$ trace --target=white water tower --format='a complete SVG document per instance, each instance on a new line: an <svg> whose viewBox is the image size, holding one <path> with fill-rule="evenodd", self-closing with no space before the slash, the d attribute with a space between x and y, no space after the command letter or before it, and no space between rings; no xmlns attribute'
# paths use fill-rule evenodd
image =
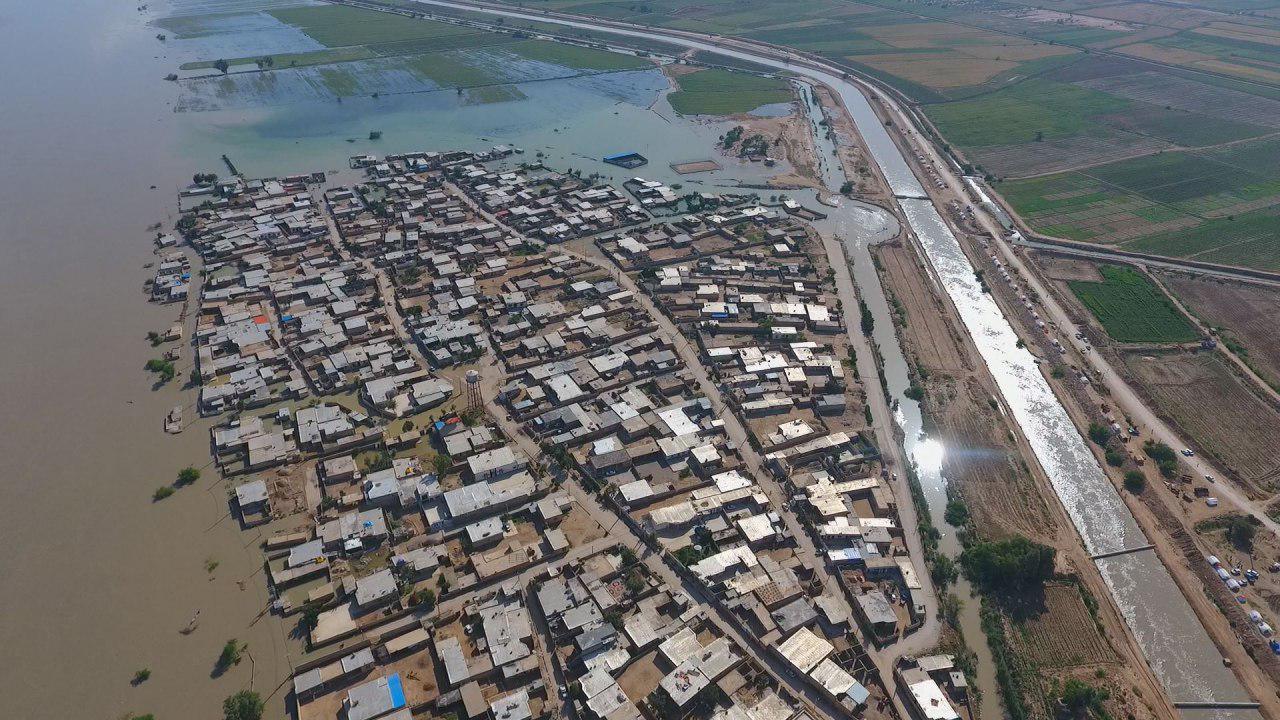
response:
<svg viewBox="0 0 1280 720"><path fill-rule="evenodd" d="M481 410L483 403L480 387L480 374L478 370L472 369L465 374L468 410Z"/></svg>

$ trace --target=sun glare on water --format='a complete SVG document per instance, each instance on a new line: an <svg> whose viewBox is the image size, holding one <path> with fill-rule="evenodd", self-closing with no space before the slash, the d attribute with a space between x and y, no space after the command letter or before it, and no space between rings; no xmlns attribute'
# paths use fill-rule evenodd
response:
<svg viewBox="0 0 1280 720"><path fill-rule="evenodd" d="M937 440L930 438L920 442L914 447L913 457L920 471L924 473L935 473L940 471L945 454L945 446Z"/></svg>

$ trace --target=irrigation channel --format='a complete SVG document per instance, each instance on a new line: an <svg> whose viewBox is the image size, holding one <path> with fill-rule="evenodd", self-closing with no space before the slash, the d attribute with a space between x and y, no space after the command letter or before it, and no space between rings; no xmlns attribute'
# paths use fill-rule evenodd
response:
<svg viewBox="0 0 1280 720"><path fill-rule="evenodd" d="M899 201L909 225L992 374L1003 397L1092 556L1145 547L1149 543L1044 378L1029 351L1019 347L1017 335L993 299L981 289L973 267L858 86L836 74L808 66L661 31L625 28L533 13L432 0L416 0L422 4L473 11L663 42L791 72L832 88L853 118L870 152ZM1148 660L1174 702L1218 703L1247 702L1250 698L1222 660L1196 616L1153 551L1145 550L1100 559L1095 562ZM1183 718L1259 719L1257 710L1183 710ZM857 279L863 290L882 302L877 281L864 275L871 262L858 262L860 243L853 243L855 266L864 270ZM899 404L906 425L919 420L918 409L902 399ZM917 457L928 448L913 440L920 434L907 432L908 452ZM882 352L902 356L895 340L880 336ZM931 513L946 502L936 486L929 489ZM887 312L876 319L887 321Z"/></svg>

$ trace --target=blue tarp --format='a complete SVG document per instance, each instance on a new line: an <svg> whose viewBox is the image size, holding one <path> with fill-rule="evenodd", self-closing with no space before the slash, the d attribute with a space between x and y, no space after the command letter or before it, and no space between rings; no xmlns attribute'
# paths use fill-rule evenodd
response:
<svg viewBox="0 0 1280 720"><path fill-rule="evenodd" d="M397 673L388 677L388 689L392 703L392 709L398 709L406 706L406 701L399 674Z"/></svg>

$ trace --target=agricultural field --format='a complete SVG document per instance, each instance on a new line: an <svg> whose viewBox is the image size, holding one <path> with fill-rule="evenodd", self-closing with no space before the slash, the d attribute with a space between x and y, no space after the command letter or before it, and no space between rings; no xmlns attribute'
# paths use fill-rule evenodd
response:
<svg viewBox="0 0 1280 720"><path fill-rule="evenodd" d="M1280 245L1275 241L1280 229L1280 208L1273 208L1237 216L1210 220L1181 231L1160 233L1124 243L1120 246L1127 250L1235 266L1273 270L1280 269Z"/></svg>
<svg viewBox="0 0 1280 720"><path fill-rule="evenodd" d="M1090 310L1112 339L1122 343L1178 343L1198 340L1199 336L1195 329L1158 287L1138 271L1125 266L1101 265L1098 269L1103 278L1103 282L1069 281L1068 286L1085 307Z"/></svg>
<svg viewBox="0 0 1280 720"><path fill-rule="evenodd" d="M513 85L489 85L468 89L464 94L466 103L470 105L477 105L516 101L525 99L526 95L517 87Z"/></svg>
<svg viewBox="0 0 1280 720"><path fill-rule="evenodd" d="M1257 28L1253 34L1245 34L1233 29L1219 26L1206 33L1198 29L1156 39L1151 42L1122 47L1119 51L1135 56L1167 62L1187 68L1225 74L1248 80L1280 81L1280 48L1274 44L1275 38L1265 34L1269 28Z"/></svg>
<svg viewBox="0 0 1280 720"><path fill-rule="evenodd" d="M1276 331L1276 318L1280 317L1280 293L1271 287L1234 282L1203 276L1169 272L1159 274L1160 280L1189 310L1217 332L1219 339L1238 355L1265 381L1273 387L1280 387L1280 335Z"/></svg>
<svg viewBox="0 0 1280 720"><path fill-rule="evenodd" d="M1280 446L1280 412L1259 397L1237 377L1220 355L1209 351L1191 352L1178 351L1158 352L1131 351L1123 354L1124 366L1139 391L1172 426L1198 450L1248 486L1273 493L1280 481L1280 459L1274 450Z"/></svg>
<svg viewBox="0 0 1280 720"><path fill-rule="evenodd" d="M873 251L880 277L888 292L901 339L925 393L924 403L932 434L948 448L983 448L983 452L949 452L944 456L942 472L967 507L975 525L986 536L996 538L1016 534L1045 537L1056 526L1031 475L1022 466L999 412L990 405L990 396L975 377L967 351L947 321L947 314L911 250L898 244L876 246Z"/></svg>
<svg viewBox="0 0 1280 720"><path fill-rule="evenodd" d="M1045 586L1043 611L1018 623L1014 639L1021 655L1040 668L1059 668L1113 664L1119 662L1119 658L1101 633L1079 590L1074 584L1052 583Z"/></svg>
<svg viewBox="0 0 1280 720"><path fill-rule="evenodd" d="M682 115L732 115L745 113L766 104L790 102L795 96L788 80L716 69L707 69L679 76L675 79L680 89L667 96L672 108Z"/></svg>
<svg viewBox="0 0 1280 720"><path fill-rule="evenodd" d="M571 77L582 74L651 68L653 63L642 58L580 46L524 39L512 34L480 31L472 28L337 5L310 5L293 7L274 6L247 12L163 19L156 24L178 34L172 45L201 58L181 63L181 69L196 74L179 82L184 91L175 106L178 111L201 111L333 100L345 97L404 94L505 85L503 89L472 92L464 101L470 104L519 100L525 96L510 83ZM225 37L235 37L235 28L250 28L250 40L231 45L224 44ZM216 72L218 54L228 63L227 74ZM256 52L238 56L226 51L251 49Z"/></svg>
<svg viewBox="0 0 1280 720"><path fill-rule="evenodd" d="M418 20L399 15L372 11L340 5L310 5L301 7L270 10L269 14L283 23L296 27L320 44L330 48L359 45L376 45L473 33L474 30L449 24Z"/></svg>
<svg viewBox="0 0 1280 720"><path fill-rule="evenodd" d="M1127 250L1245 267L1272 268L1280 266L1280 248L1273 240L1280 228L1280 140L1265 138L1205 150L1163 153L1077 171L998 183L997 188L1013 209L1037 231L1050 236L1115 245Z"/></svg>
<svg viewBox="0 0 1280 720"><path fill-rule="evenodd" d="M1001 538L1019 535L1034 537L1052 537L1057 529L1035 480L1023 465L1017 449L1009 440L1009 432L999 411L990 406L990 396L972 376L958 379L938 374L926 379L926 412L934 426L931 431L947 448L980 448L982 452L947 452L943 459L942 474L963 500L976 526L986 538Z"/></svg>

